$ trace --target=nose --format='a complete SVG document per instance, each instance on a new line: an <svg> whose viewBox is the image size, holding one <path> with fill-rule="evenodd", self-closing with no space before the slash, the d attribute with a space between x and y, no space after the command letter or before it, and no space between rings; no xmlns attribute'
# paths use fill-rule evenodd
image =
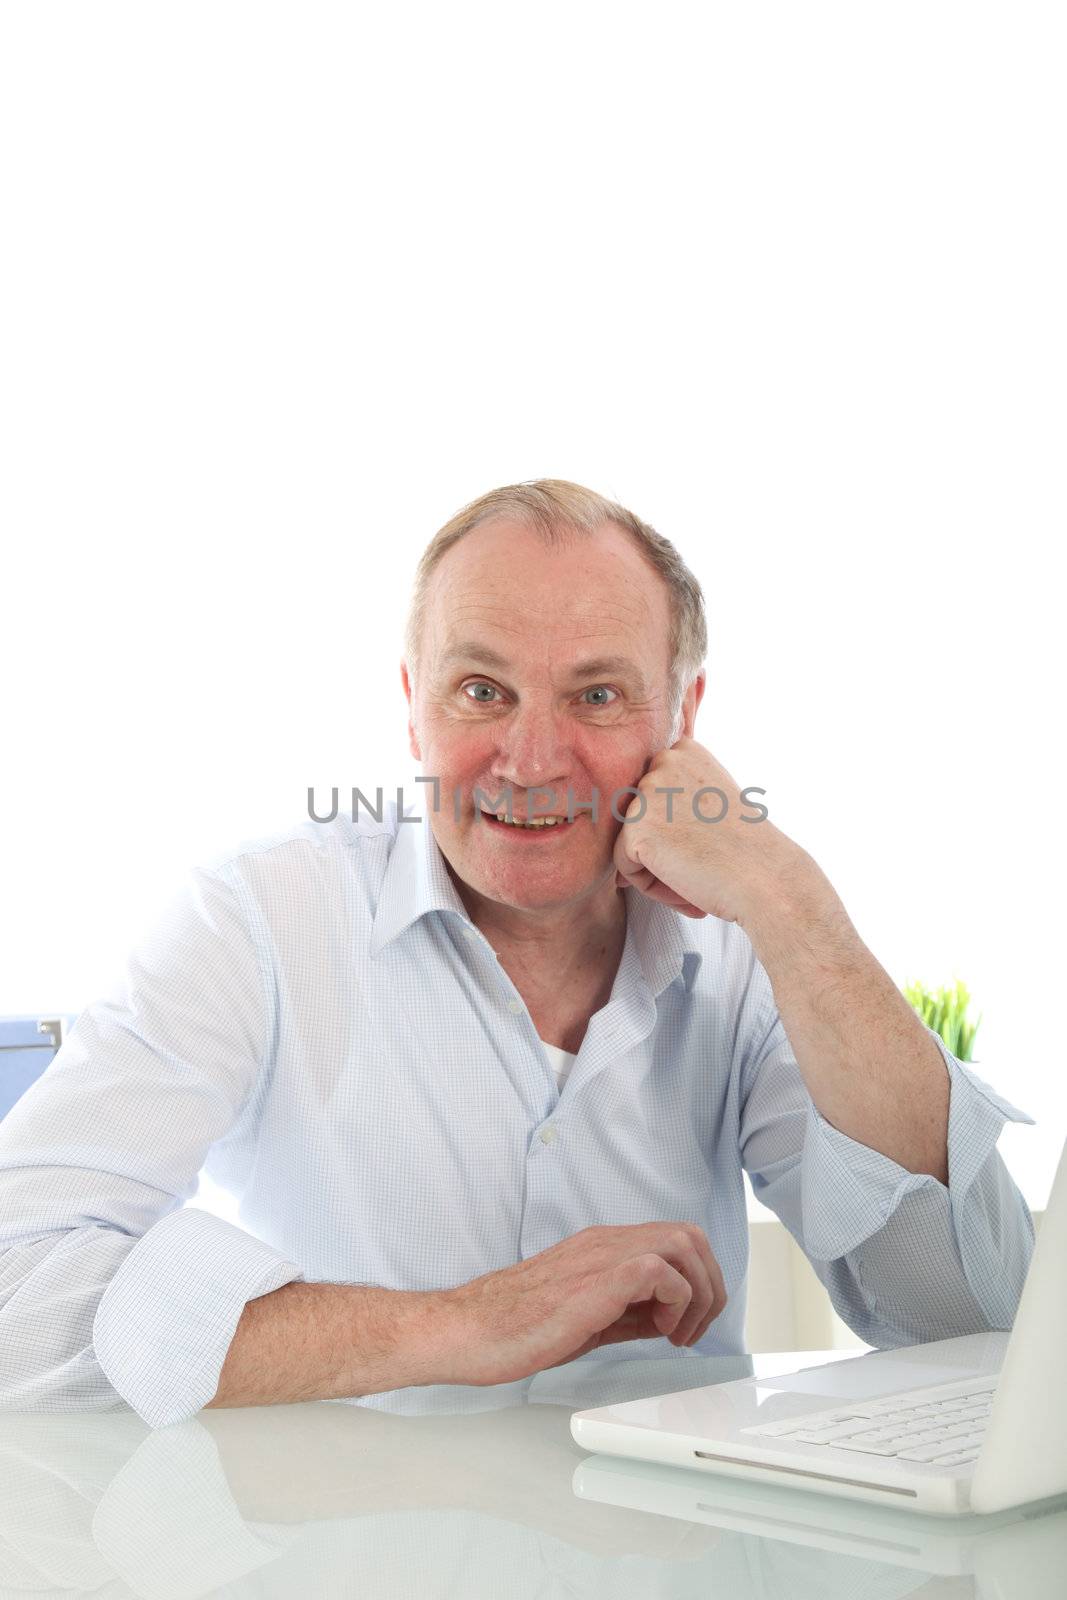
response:
<svg viewBox="0 0 1067 1600"><path fill-rule="evenodd" d="M511 712L498 726L498 737L492 765L492 777L497 781L510 784L515 791L549 787L557 788L556 801L561 805L565 804L564 792L571 764L571 755L568 731L551 706L526 701Z"/></svg>

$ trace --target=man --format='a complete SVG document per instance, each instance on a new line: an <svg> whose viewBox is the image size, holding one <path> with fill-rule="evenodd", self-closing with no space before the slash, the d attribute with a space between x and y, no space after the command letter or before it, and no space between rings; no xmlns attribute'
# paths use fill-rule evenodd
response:
<svg viewBox="0 0 1067 1600"><path fill-rule="evenodd" d="M0 1406L31 1411L131 1405L150 1424L181 1420L201 1407L362 1396L413 1384L506 1382L620 1342L669 1339L710 1353L742 1351L748 1240L742 1170L803 1246L842 1315L869 1343L892 1345L1011 1325L1034 1240L1030 1214L994 1148L1004 1118L1029 1121L956 1061L907 1004L863 943L817 863L775 827L693 735L705 681L701 590L672 546L630 512L574 484L551 480L500 489L464 508L433 540L419 566L403 671L413 754L424 764L424 813L299 826L203 867L133 957L124 985L85 1012L49 1070L0 1126ZM202 1168L241 1197L242 1229L188 1206Z"/></svg>

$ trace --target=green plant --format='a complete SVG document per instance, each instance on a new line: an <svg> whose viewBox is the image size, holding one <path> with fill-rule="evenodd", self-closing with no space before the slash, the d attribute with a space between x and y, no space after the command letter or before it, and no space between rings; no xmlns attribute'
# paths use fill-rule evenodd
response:
<svg viewBox="0 0 1067 1600"><path fill-rule="evenodd" d="M980 1014L974 1024L968 1021L966 1015L970 1000L969 991L963 982L957 979L953 988L943 986L931 991L917 981L906 984L903 989L905 997L926 1024L941 1037L950 1052L960 1061L971 1061L975 1035L981 1020Z"/></svg>

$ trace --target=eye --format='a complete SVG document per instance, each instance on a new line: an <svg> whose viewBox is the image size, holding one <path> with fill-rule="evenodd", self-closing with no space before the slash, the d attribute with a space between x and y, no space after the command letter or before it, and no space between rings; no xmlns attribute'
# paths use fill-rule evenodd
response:
<svg viewBox="0 0 1067 1600"><path fill-rule="evenodd" d="M493 703L493 696L499 693L495 686L484 681L476 681L463 686L463 693L470 699L483 704Z"/></svg>
<svg viewBox="0 0 1067 1600"><path fill-rule="evenodd" d="M606 686L596 686L583 692L583 696L610 696L612 699L602 698L594 700L586 700L586 704L597 706L605 706L611 703L613 699L617 697L617 692Z"/></svg>

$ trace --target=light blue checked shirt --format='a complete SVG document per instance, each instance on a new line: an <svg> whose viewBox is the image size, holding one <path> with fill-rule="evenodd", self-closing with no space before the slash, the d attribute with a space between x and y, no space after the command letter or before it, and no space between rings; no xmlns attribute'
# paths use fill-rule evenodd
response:
<svg viewBox="0 0 1067 1600"><path fill-rule="evenodd" d="M805 1250L840 1314L864 1341L883 1347L1011 1326L1032 1250L1033 1220L994 1146L1005 1119L1030 1122L941 1046L951 1083L948 1188L844 1136L814 1110L779 1018L768 979L742 930L715 917L694 922L628 889L626 942L609 1001L592 1019L562 1090L522 999L462 904L425 818L398 822L395 807L381 821L306 822L201 865L137 947L113 992L86 1008L47 1070L0 1123L0 1410L50 1412L131 1407L152 1427L187 1419L212 1398L244 1304L296 1279L424 1290L451 1287L535 1254L589 1225L687 1219L706 1230L730 1299L696 1348L704 1354L743 1353L748 1239L743 1172ZM201 1171L240 1199L240 1227L192 1205ZM663 1339L609 1346L584 1358L662 1355Z"/></svg>

